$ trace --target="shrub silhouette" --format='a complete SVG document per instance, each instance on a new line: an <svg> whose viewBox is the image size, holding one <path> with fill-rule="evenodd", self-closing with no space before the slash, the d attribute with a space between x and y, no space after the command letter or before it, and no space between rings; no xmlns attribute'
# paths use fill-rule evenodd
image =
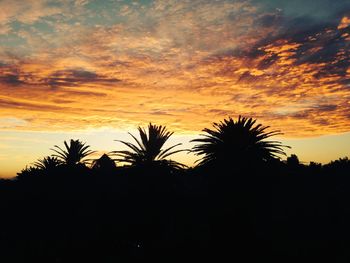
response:
<svg viewBox="0 0 350 263"><path fill-rule="evenodd" d="M19 179L29 178L29 177L41 175L41 170L39 168L31 166L27 166L19 172L17 174L16 178Z"/></svg>
<svg viewBox="0 0 350 263"><path fill-rule="evenodd" d="M92 164L92 168L93 170L100 171L104 173L106 172L110 172L116 169L116 165L113 159L110 158L107 154L103 154L99 159L94 160Z"/></svg>
<svg viewBox="0 0 350 263"><path fill-rule="evenodd" d="M294 167L296 167L300 165L300 162L298 156L294 154L290 154L292 155L288 157L286 161L287 163L287 165Z"/></svg>

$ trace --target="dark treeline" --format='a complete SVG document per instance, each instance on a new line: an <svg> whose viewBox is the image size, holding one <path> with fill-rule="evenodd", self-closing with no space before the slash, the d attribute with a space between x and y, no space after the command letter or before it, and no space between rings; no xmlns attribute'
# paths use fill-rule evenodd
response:
<svg viewBox="0 0 350 263"><path fill-rule="evenodd" d="M265 260L269 262L323 261L336 262L350 262L350 160L345 158L323 165L315 163L301 164L295 154L282 161L285 146L279 142L268 140L270 136L279 135L278 131L268 131L268 127L257 124L254 119L240 118L235 121L230 118L214 125L213 129L204 129L204 134L193 142L197 144L191 150L200 157L198 165L192 169L169 159L172 154L183 150L177 145L164 149L164 144L172 134L165 127L150 124L147 130L139 128L139 138L131 134L135 143L123 142L130 150L111 152L96 160L88 160L92 153L89 146L78 140L64 141L64 147L54 146L52 156L46 157L19 172L16 178L9 180L0 180L0 258L2 262L120 262L155 260L167 262L191 261L198 262L210 259L219 262L223 261L254 262Z"/></svg>

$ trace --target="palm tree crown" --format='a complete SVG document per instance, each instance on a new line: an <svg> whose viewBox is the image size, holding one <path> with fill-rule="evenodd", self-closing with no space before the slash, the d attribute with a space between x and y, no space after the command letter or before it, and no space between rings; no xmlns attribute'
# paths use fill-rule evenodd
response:
<svg viewBox="0 0 350 263"><path fill-rule="evenodd" d="M234 121L231 117L218 123L213 123L214 130L205 128L203 131L207 134L203 134L204 138L195 139L191 142L198 142L199 144L194 146L192 150L196 155L204 156L199 161L199 165L202 165L215 162L230 164L233 162L240 164L250 162L257 162L266 161L277 158L280 155L285 155L283 148L289 146L284 146L281 142L275 141L265 141L269 137L282 134L278 131L273 131L267 132L268 126L264 126L260 124L255 124L256 120L249 118L239 116L238 120Z"/></svg>
<svg viewBox="0 0 350 263"><path fill-rule="evenodd" d="M51 170L57 167L61 164L62 164L62 160L61 162L58 158L54 157L51 157L49 156L47 157L42 158L44 159L40 159L34 163L35 168L37 168L43 170Z"/></svg>
<svg viewBox="0 0 350 263"><path fill-rule="evenodd" d="M128 163L132 165L163 163L171 166L177 168L185 166L177 162L164 159L171 155L185 150L179 150L171 151L178 146L182 144L180 143L172 146L165 149L162 149L164 145L169 138L173 133L168 131L165 126L161 126L153 125L151 122L148 126L148 133L143 127L138 127L139 135L141 140L137 139L135 136L130 133L131 137L135 140L136 144L128 142L122 141L117 140L122 143L132 150L130 151L126 150L122 151L115 151L111 152L114 153L121 157L120 161Z"/></svg>
<svg viewBox="0 0 350 263"><path fill-rule="evenodd" d="M53 149L50 149L57 153L51 156L56 157L59 159L59 160L68 165L74 165L80 163L84 163L88 160L82 160L86 157L91 154L95 152L87 149L91 146L89 146L79 140L75 140L71 139L69 144L65 141L64 140L65 150L56 145L55 145Z"/></svg>

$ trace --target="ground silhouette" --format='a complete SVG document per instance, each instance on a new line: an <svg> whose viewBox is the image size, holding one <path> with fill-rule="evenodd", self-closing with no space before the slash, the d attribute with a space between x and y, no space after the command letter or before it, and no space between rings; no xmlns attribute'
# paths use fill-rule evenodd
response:
<svg viewBox="0 0 350 263"><path fill-rule="evenodd" d="M210 135L209 142L200 137L193 149L196 153L210 154L210 162L200 162L198 166L186 169L180 165L174 165L166 159L157 157L172 152L162 149L163 142L172 135L164 127L150 124L147 130L139 128L142 142L132 136L138 145L130 145L131 151L120 156L133 157L129 164L114 162L113 156L105 154L90 163L89 146L78 140L65 141L65 149L53 148L56 156L46 157L20 171L15 179L0 181L0 256L1 262L124 262L158 260L169 262L189 261L198 262L206 260L252 262L266 260L270 262L323 261L346 262L350 260L349 246L350 242L350 159L344 158L323 165L316 163L302 164L295 154L284 161L278 158L284 149L279 142L268 141L269 137L276 134L267 132L265 126L255 124L254 119L240 118L236 121L229 119L223 121L216 132L221 132L227 126L231 125L223 140L215 141L221 137L209 129L203 130ZM218 148L211 148L210 143L221 144ZM216 156L212 149L223 151ZM238 126L244 133L234 131ZM237 139L241 148L236 149Z"/></svg>

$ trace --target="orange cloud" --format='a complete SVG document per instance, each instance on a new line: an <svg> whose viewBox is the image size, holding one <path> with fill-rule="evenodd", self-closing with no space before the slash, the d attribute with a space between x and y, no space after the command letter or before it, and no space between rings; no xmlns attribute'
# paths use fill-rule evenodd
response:
<svg viewBox="0 0 350 263"><path fill-rule="evenodd" d="M349 25L350 27L350 18L346 16L344 16L341 21L339 25L338 24L338 29L343 29L348 27Z"/></svg>

